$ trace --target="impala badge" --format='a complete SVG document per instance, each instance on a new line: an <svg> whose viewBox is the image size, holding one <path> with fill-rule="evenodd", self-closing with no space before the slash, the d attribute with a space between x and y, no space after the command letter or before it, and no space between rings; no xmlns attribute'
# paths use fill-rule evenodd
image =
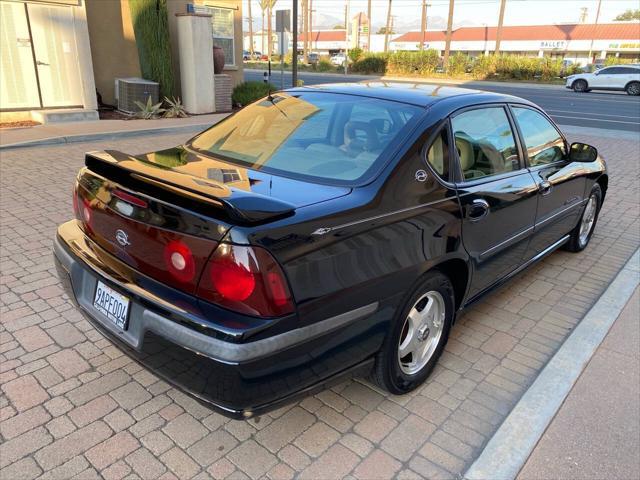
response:
<svg viewBox="0 0 640 480"><path fill-rule="evenodd" d="M424 182L427 180L428 176L427 172L424 170L421 169L416 171L415 176L416 181L420 182Z"/></svg>
<svg viewBox="0 0 640 480"><path fill-rule="evenodd" d="M128 236L126 232L120 229L118 229L115 236L118 243L123 247L130 245L130 243L128 239Z"/></svg>

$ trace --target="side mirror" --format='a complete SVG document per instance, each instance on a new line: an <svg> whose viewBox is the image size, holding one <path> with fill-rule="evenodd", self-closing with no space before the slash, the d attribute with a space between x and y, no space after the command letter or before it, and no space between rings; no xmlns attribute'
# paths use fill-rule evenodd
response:
<svg viewBox="0 0 640 480"><path fill-rule="evenodd" d="M592 162L596 160L598 155L597 149L594 147L586 144L580 143L571 143L570 149L569 160L573 162Z"/></svg>

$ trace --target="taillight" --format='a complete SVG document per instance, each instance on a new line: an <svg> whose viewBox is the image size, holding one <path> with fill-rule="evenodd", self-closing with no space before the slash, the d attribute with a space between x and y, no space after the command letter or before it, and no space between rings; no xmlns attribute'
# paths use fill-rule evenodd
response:
<svg viewBox="0 0 640 480"><path fill-rule="evenodd" d="M74 186L72 193L73 203L73 212L77 219L80 219L80 215L78 203L78 192L76 187Z"/></svg>
<svg viewBox="0 0 640 480"><path fill-rule="evenodd" d="M211 256L198 286L198 296L209 301L238 312L250 315L268 317L286 315L294 310L292 298L282 269L267 251L259 247L241 246L222 243Z"/></svg>
<svg viewBox="0 0 640 480"><path fill-rule="evenodd" d="M177 279L182 282L189 282L193 280L196 270L195 263L191 249L186 244L179 240L172 240L164 248L164 257L165 263L170 273Z"/></svg>

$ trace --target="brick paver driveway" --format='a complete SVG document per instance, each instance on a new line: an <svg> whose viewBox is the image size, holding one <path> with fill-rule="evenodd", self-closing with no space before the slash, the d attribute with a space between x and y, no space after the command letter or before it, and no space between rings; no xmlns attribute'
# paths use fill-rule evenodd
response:
<svg viewBox="0 0 640 480"><path fill-rule="evenodd" d="M363 380L348 382L270 414L247 421L231 421L207 409L144 370L99 335L72 306L58 284L52 261L51 247L56 225L71 217L71 184L86 150L112 148L133 152L169 147L185 138L179 135L15 150L1 153L1 318L0 347L1 386L0 411L1 421L0 478L46 478L226 478L335 478L349 475L359 478L451 478L463 472L560 344L638 245L638 142L601 137L582 138L598 147L609 161L611 177L609 192L593 242L581 255L558 252L512 281L508 286L462 316L453 330L451 340L430 382L409 396L395 397L380 392Z"/></svg>

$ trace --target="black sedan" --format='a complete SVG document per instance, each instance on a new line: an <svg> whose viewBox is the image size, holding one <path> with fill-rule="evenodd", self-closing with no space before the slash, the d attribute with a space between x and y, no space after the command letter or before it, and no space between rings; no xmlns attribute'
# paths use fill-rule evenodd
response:
<svg viewBox="0 0 640 480"><path fill-rule="evenodd" d="M273 94L232 115L179 147L136 156L116 151L91 152L78 175L73 197L76 218L58 227L54 251L61 279L87 318L118 345L152 371L228 415L246 418L351 375L370 374L386 390L398 395L416 388L428 377L443 350L456 314L560 246L577 253L587 247L607 190L606 166L593 147L579 143L569 144L554 122L537 106L521 98L456 88L421 85L368 83L297 88Z"/></svg>

